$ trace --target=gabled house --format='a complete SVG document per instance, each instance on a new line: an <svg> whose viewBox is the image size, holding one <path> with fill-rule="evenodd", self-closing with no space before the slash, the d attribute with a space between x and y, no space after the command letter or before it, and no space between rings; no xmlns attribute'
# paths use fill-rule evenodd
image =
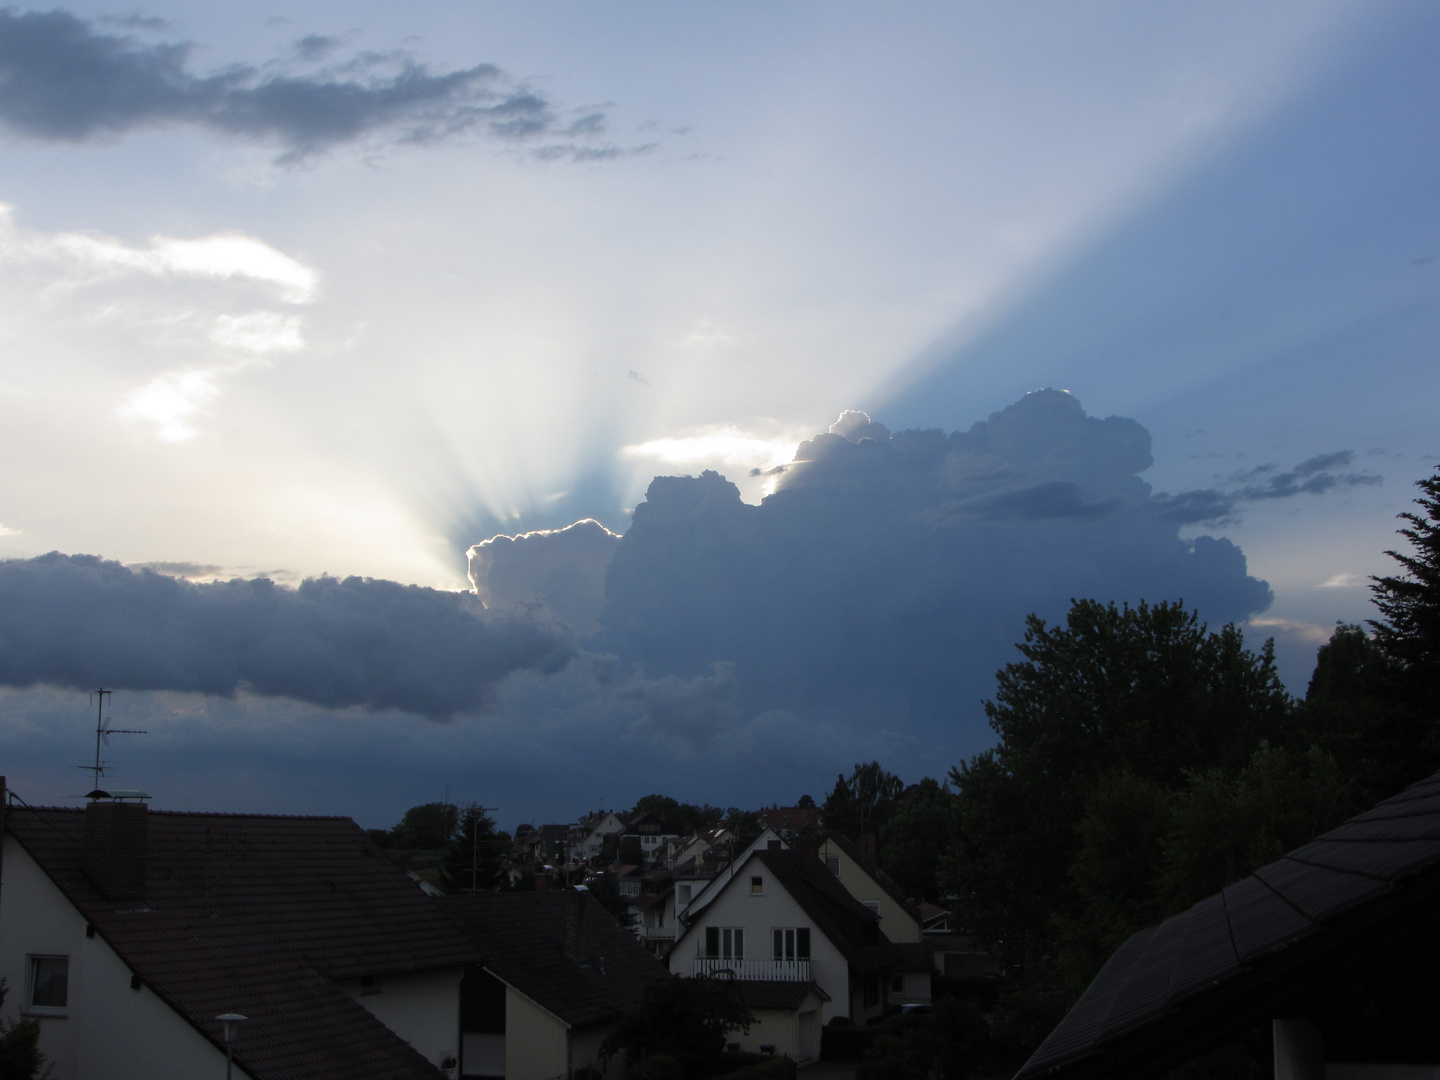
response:
<svg viewBox="0 0 1440 1080"><path fill-rule="evenodd" d="M550 1080L573 1077L585 1070L606 1071L599 1059L600 1044L623 1012L638 1004L647 983L666 976L666 969L583 888L532 893L472 894L442 898L437 903L472 944L482 959L465 971L460 997L462 1039L461 1076L520 1080Z"/></svg>
<svg viewBox="0 0 1440 1080"><path fill-rule="evenodd" d="M1271 1027L1276 1080L1389 1080L1440 1076L1440 995L1434 974L1440 969L1440 776L1439 772L1160 924L1133 935L1112 956L1079 1000L1018 1073L1017 1080L1137 1080L1160 1075L1261 1024Z"/></svg>
<svg viewBox="0 0 1440 1080"><path fill-rule="evenodd" d="M833 1016L847 1016L858 1022L883 1014L888 972L902 960L900 950L881 932L879 916L849 895L810 850L802 852L785 850L777 838L766 849L752 850L700 909L687 912L685 926L668 958L671 973L683 975L721 975L745 984L785 984L793 996L796 984L814 985L815 997L802 996L794 1010L816 1013L806 1024L822 1024ZM758 1028L749 1038L758 1045L780 1045ZM794 1028L797 1039L801 1030L798 1014Z"/></svg>
<svg viewBox="0 0 1440 1080"><path fill-rule="evenodd" d="M892 879L878 868L873 849L873 833L861 839L867 843L864 851L841 834L832 832L824 835L819 843L818 854L827 869L855 898L878 914L887 937L894 942L915 943L923 940L923 916L919 907L907 899Z"/></svg>
<svg viewBox="0 0 1440 1080"><path fill-rule="evenodd" d="M597 811L586 816L570 827L567 834L566 857L571 864L582 864L600 856L605 841L608 837L621 835L625 830L627 824L620 816L612 811Z"/></svg>
<svg viewBox="0 0 1440 1080"><path fill-rule="evenodd" d="M662 861L664 851L669 842L679 838L679 831L654 811L643 811L627 819L623 836L625 840L632 840L638 848L643 864L648 868Z"/></svg>
<svg viewBox="0 0 1440 1080"><path fill-rule="evenodd" d="M151 812L143 802L95 800L83 809L5 807L0 871L0 971L11 990L6 1006L40 1021L40 1048L54 1064L54 1080L147 1080L159 1076L220 1076L226 1065L220 1013L243 1014L233 1046L236 1075L254 1080L434 1079L456 1075L461 978L481 955L409 877L349 818Z"/></svg>

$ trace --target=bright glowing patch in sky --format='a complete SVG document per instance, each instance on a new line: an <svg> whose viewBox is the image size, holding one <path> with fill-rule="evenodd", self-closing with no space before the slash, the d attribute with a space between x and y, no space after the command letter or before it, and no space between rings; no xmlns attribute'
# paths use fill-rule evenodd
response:
<svg viewBox="0 0 1440 1080"><path fill-rule="evenodd" d="M212 338L216 344L260 355L279 352L285 353L298 351L304 347L298 318L271 312L255 312L239 316L219 315Z"/></svg>
<svg viewBox="0 0 1440 1080"><path fill-rule="evenodd" d="M155 236L147 247L135 247L113 238L72 232L54 233L23 233L14 226L14 206L0 203L0 258L61 260L77 264L93 273L137 272L159 277L178 276L218 279L248 279L275 287L286 303L304 304L313 301L319 282L318 272L258 239L236 233L222 233L190 240Z"/></svg>
<svg viewBox="0 0 1440 1080"><path fill-rule="evenodd" d="M158 437L167 442L183 442L195 436L197 430L188 422L219 393L211 371L167 372L131 393L120 407L119 414L125 417L144 420L156 425Z"/></svg>
<svg viewBox="0 0 1440 1080"><path fill-rule="evenodd" d="M733 467L766 468L791 461L796 447L806 436L765 437L730 425L702 429L691 435L656 439L623 447L620 456L631 459L649 459L668 465L696 465L717 463Z"/></svg>

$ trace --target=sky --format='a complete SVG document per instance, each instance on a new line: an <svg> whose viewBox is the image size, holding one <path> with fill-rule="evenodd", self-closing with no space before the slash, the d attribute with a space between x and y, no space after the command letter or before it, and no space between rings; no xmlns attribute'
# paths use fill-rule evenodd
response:
<svg viewBox="0 0 1440 1080"><path fill-rule="evenodd" d="M175 808L348 814L383 827L411 805L444 797L498 807L498 822L560 820L657 791L727 807L823 796L838 773L873 757L913 782L990 745L981 707L1031 612L1058 619L1073 595L1125 602L1183 599L1213 625L1240 622L1254 648L1273 636L1285 683L1298 695L1333 624L1370 617L1368 575L1387 572L1399 514L1440 460L1435 344L1440 337L1439 11L1407 2L864 4L290 3L283 7L175 2L132 9L93 4L0 11L0 759L21 797L60 804L85 790L96 685L114 686L113 723L149 734L114 739L108 780Z"/></svg>

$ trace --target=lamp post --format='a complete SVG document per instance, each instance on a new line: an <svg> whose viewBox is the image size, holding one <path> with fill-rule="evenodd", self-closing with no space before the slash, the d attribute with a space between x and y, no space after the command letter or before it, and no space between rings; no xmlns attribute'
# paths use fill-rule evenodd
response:
<svg viewBox="0 0 1440 1080"><path fill-rule="evenodd" d="M237 1033L239 1023L247 1019L246 1016L236 1013L225 1013L215 1018L223 1024L223 1036L225 1043L227 1059L226 1080L232 1080L233 1062L233 1056L232 1043Z"/></svg>

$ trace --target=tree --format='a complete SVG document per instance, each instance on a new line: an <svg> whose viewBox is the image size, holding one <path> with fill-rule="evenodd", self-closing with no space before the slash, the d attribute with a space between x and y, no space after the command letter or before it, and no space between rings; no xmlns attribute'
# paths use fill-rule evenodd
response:
<svg viewBox="0 0 1440 1080"><path fill-rule="evenodd" d="M24 1017L13 1021L0 1018L0 1080L32 1080L50 1077L53 1067L38 1048L40 1029L39 1021L32 1017ZM0 1008L9 992L5 979L0 976Z"/></svg>
<svg viewBox="0 0 1440 1080"><path fill-rule="evenodd" d="M1074 952L1065 980L1068 994L1093 975L1094 947L1071 948L1092 934L1090 904L1076 879L1093 881L1099 871L1076 858L1105 839L1106 798L1143 800L1137 781L1174 793L1186 786L1191 771L1213 768L1239 772L1265 738L1279 745L1290 735L1292 702L1277 677L1270 641L1257 654L1245 649L1241 632L1232 625L1213 633L1179 602L1132 607L1075 600L1063 625L1051 626L1031 615L1020 651L1024 658L998 672L996 697L984 706L1000 743L950 772L955 798L955 841L943 864L941 886L957 897L956 920L1012 964L1060 964ZM1158 836L1144 840L1152 854L1158 851Z"/></svg>
<svg viewBox="0 0 1440 1080"><path fill-rule="evenodd" d="M908 897L937 902L940 896L938 876L940 861L949 843L952 820L953 794L933 778L925 778L904 792L893 814L879 832L877 850L879 864Z"/></svg>
<svg viewBox="0 0 1440 1080"><path fill-rule="evenodd" d="M900 778L884 770L876 760L865 764L857 763L850 777L838 776L836 785L824 803L824 817L826 828L858 839L863 833L878 832L893 812L906 786Z"/></svg>
<svg viewBox="0 0 1440 1080"><path fill-rule="evenodd" d="M448 885L458 890L469 891L488 891L508 886L508 880L502 873L502 863L511 846L509 834L496 831L494 820L485 813L485 808L474 802L454 808L457 825L446 845L445 871Z"/></svg>
<svg viewBox="0 0 1440 1080"><path fill-rule="evenodd" d="M1417 483L1423 494L1415 500L1419 511L1407 511L1399 516L1407 525L1398 531L1413 548L1408 554L1391 549L1385 553L1401 565L1401 574L1373 578L1372 596L1381 618L1371 622L1377 645L1391 665L1389 696L1399 712L1406 734L1413 739L1411 764L1406 781L1422 778L1440 766L1440 469L1436 474Z"/></svg>
<svg viewBox="0 0 1440 1080"><path fill-rule="evenodd" d="M678 1062L686 1079L713 1075L731 1031L747 1032L757 1020L745 1006L737 986L731 980L669 976L655 981L646 986L640 1005L623 1016L601 1045L600 1057L607 1062L623 1052L632 1063L656 1055L664 1055Z"/></svg>

